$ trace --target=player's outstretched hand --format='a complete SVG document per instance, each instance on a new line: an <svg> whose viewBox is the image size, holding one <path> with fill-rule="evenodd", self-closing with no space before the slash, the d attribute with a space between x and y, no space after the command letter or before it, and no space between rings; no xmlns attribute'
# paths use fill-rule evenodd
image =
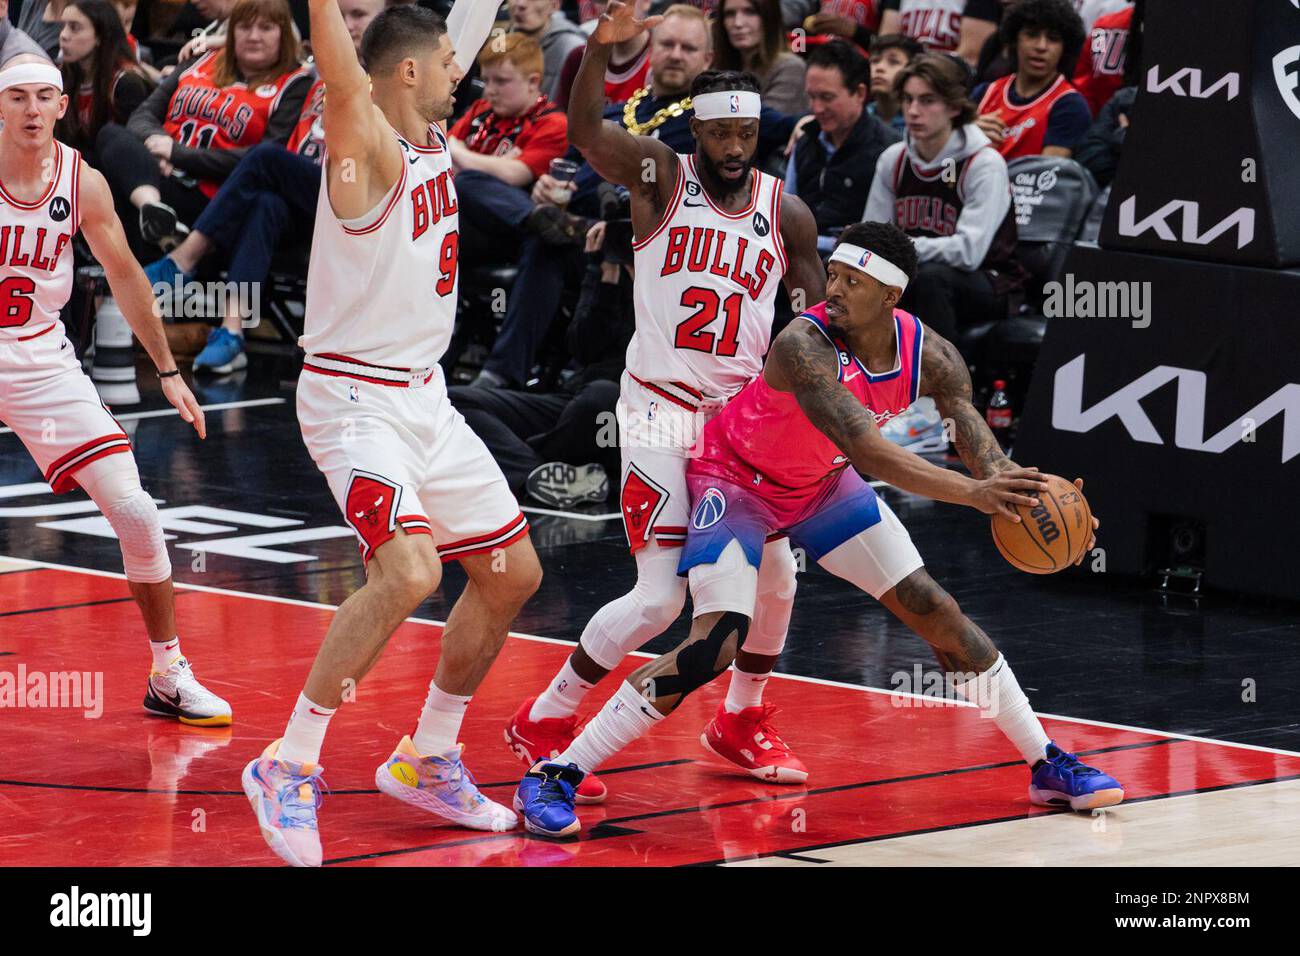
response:
<svg viewBox="0 0 1300 956"><path fill-rule="evenodd" d="M1037 495L1048 487L1037 467L1016 467L1001 471L991 477L978 481L970 504L985 514L1000 514L1017 523L1021 520L1013 506L1035 507L1038 503Z"/></svg>
<svg viewBox="0 0 1300 956"><path fill-rule="evenodd" d="M664 17L656 15L648 17L643 20L635 17L634 3L612 0L600 17L597 26L592 35L592 39L599 44L606 45L624 42L657 25Z"/></svg>
<svg viewBox="0 0 1300 956"><path fill-rule="evenodd" d="M192 424L201 439L206 438L206 426L204 412L188 386L180 375L174 375L162 379L162 392L173 407L177 409L183 421Z"/></svg>
<svg viewBox="0 0 1300 956"><path fill-rule="evenodd" d="M1092 534L1088 543L1080 557L1075 563L1076 566L1081 565L1084 559L1094 548L1096 541L1096 530L1100 524L1099 519L1094 515L1092 518ZM1083 478L1077 478L1072 482L1081 493L1083 488Z"/></svg>

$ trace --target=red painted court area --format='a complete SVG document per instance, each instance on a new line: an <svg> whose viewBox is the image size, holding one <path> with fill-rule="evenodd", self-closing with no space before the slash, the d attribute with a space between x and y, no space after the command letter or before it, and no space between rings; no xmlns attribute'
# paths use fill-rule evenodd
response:
<svg viewBox="0 0 1300 956"><path fill-rule="evenodd" d="M993 725L968 708L896 706L890 695L790 678L773 678L766 696L781 709L779 729L812 772L806 788L779 787L731 774L702 750L698 735L725 691L725 681L701 691L658 728L602 769L612 794L602 806L579 808L585 829L581 841L557 843L515 832L489 835L445 826L374 791L373 770L415 723L435 661L441 627L409 621L398 630L379 664L333 721L322 761L330 788L319 817L327 865L679 865L727 861L1037 815L1026 797L1027 770ZM231 701L236 715L232 729L190 728L148 716L140 709L149 659L138 615L122 579L39 567L0 575L0 674L82 671L102 674L102 716L87 719L82 707L0 708L0 865L275 865L279 862L262 841L238 780L243 765L280 733L332 613L330 608L192 588L177 588L183 646L204 683ZM1300 757L1049 718L1049 733L1123 781L1131 801L1300 775ZM501 729L520 701L554 673L571 645L513 636L469 709L464 732L467 764L490 795L507 804L523 767L505 748ZM588 715L615 689L612 680L592 695Z"/></svg>

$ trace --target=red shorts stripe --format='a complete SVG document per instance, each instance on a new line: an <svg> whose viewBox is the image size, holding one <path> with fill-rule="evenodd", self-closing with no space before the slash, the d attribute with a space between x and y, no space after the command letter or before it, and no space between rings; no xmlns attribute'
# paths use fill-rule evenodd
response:
<svg viewBox="0 0 1300 956"><path fill-rule="evenodd" d="M645 382L629 372L629 376L644 388L668 400L681 407L691 411L698 411L697 407L688 403L682 399L651 383Z"/></svg>
<svg viewBox="0 0 1300 956"><path fill-rule="evenodd" d="M505 547L523 538L530 529L527 520L521 512L515 519L492 533L449 543L439 546L440 557L445 562L469 555L487 552L496 548Z"/></svg>
<svg viewBox="0 0 1300 956"><path fill-rule="evenodd" d="M121 453L129 453L132 449L127 441L117 441L112 444L103 447L64 469L61 473L56 475L52 473L46 478L53 492L57 494L62 494L73 490L79 486L75 479L75 475L80 469L93 462L108 456Z"/></svg>

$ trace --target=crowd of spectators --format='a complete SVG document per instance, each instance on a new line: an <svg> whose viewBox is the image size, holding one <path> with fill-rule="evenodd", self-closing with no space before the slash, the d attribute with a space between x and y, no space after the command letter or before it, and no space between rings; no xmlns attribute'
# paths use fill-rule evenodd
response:
<svg viewBox="0 0 1300 956"><path fill-rule="evenodd" d="M1075 157L1103 186L1112 179L1133 99L1143 1L1107 0L631 0L640 15L663 14L655 30L616 46L605 75L606 119L690 153L690 83L707 68L746 70L758 79L764 104L756 162L809 204L818 225L818 249L828 253L842 228L863 220L893 220L914 238L922 267L904 302L943 335L1004 318L1027 276L1016 260L1016 224L1006 162L1033 155ZM0 0L0 63L22 52L47 55L60 65L72 101L57 133L107 176L133 249L156 284L215 274L234 282L260 282L275 263L305 272L319 193L324 88L313 72L306 0ZM487 275L510 282L493 314L460 315L488 328L480 360L453 368L453 400L493 449L516 490L570 504L573 498L546 491L555 461L583 467L591 498L616 488L617 451L588 439L602 411L612 409L632 323L630 227L625 190L606 183L567 141L565 109L584 49L606 0L507 0L494 33L459 89L449 135L460 212L462 297ZM195 371L224 375L247 365L241 317L234 309L215 319ZM337 0L355 43L389 0ZM420 0L445 15L451 0Z"/></svg>

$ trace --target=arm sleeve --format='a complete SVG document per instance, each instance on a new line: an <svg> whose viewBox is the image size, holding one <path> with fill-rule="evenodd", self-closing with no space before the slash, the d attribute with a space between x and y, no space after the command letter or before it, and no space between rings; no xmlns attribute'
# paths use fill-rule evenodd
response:
<svg viewBox="0 0 1300 956"><path fill-rule="evenodd" d="M161 122L166 115L169 103L178 86L182 70L177 69L167 76L132 113L127 124L128 129L142 141L152 134L167 134Z"/></svg>
<svg viewBox="0 0 1300 956"><path fill-rule="evenodd" d="M455 59L462 70L468 71L486 42L496 21L496 15L500 5L490 0L457 0L446 18L447 31L456 52Z"/></svg>
<svg viewBox="0 0 1300 956"><path fill-rule="evenodd" d="M876 168L863 214L862 221L895 223L894 201L895 197L892 178L893 168L903 147L901 143L884 149L877 161Z"/></svg>
<svg viewBox="0 0 1300 956"><path fill-rule="evenodd" d="M521 154L518 159L528 167L535 179L548 171L551 160L562 156L567 149L567 118L563 113L555 112L543 117L522 135L516 145L520 148Z"/></svg>
<svg viewBox="0 0 1300 956"><path fill-rule="evenodd" d="M976 271L983 261L996 233L1011 205L1010 187L1005 162L993 149L981 149L971 161L964 190L965 201L953 235L942 237L917 237L914 243L920 261L935 261L966 271Z"/></svg>
<svg viewBox="0 0 1300 956"><path fill-rule="evenodd" d="M1082 95L1074 91L1061 97L1053 106L1050 112L1043 146L1056 146L1073 150L1085 136L1091 124L1091 113Z"/></svg>

